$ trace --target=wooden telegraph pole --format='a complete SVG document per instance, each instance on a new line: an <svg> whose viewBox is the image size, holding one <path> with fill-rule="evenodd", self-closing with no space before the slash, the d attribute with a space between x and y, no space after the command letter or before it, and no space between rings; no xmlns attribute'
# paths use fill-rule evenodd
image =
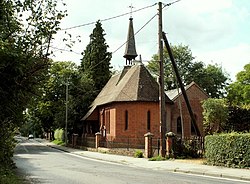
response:
<svg viewBox="0 0 250 184"><path fill-rule="evenodd" d="M68 79L67 77L66 84L66 102L65 117L65 144L67 147L68 140L68 136L67 138L68 134Z"/></svg>
<svg viewBox="0 0 250 184"><path fill-rule="evenodd" d="M166 143L165 139L166 127L166 113L165 100L164 81L164 76L163 57L163 50L162 31L162 2L159 2L158 5L159 5L158 14L158 38L159 52L158 50L159 58L160 71L159 80L159 98L160 118L160 133L161 137L160 146L160 152L162 157L165 157L166 155Z"/></svg>

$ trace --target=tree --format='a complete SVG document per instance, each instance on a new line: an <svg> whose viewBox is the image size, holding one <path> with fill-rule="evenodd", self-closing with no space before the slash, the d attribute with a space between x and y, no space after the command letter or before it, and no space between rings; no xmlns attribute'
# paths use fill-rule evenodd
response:
<svg viewBox="0 0 250 184"><path fill-rule="evenodd" d="M236 76L236 82L233 83L229 85L227 89L228 93L227 97L231 105L236 105L241 106L246 108L250 108L250 63L244 66L244 70L239 72Z"/></svg>
<svg viewBox="0 0 250 184"><path fill-rule="evenodd" d="M226 131L231 132L233 131L238 132L248 132L250 129L250 109L248 109L236 106L229 106L229 115L225 128Z"/></svg>
<svg viewBox="0 0 250 184"><path fill-rule="evenodd" d="M212 97L218 98L223 96L225 92L225 88L227 84L228 76L227 74L223 72L222 68L216 64L211 66L211 64L207 66L202 62L195 62L190 49L188 46L179 45L175 46L171 46L174 58L177 64L180 75L185 86L193 81L194 81ZM175 80L175 75L172 69L172 65L167 51L168 50L164 49L164 73L165 89L168 90L177 88ZM149 63L147 67L151 73L155 76L159 76L159 68L158 55L154 55L152 60Z"/></svg>
<svg viewBox="0 0 250 184"><path fill-rule="evenodd" d="M94 99L96 97L92 94L96 94L94 85L94 81L90 78L89 78L87 74L82 72L78 71L78 75L75 76L72 80L72 86L70 92L71 97L72 95L72 99L69 104L69 107L72 111L69 118L73 120L74 122L72 129L72 133L78 133L80 136L82 133L82 120L81 122L82 117L86 114L88 110L90 105Z"/></svg>
<svg viewBox="0 0 250 184"><path fill-rule="evenodd" d="M11 165L11 157L13 153L13 132L23 119L23 113L32 96L39 95L40 84L45 78L50 61L47 57L49 54L49 47L54 34L60 29L59 26L61 19L65 16L65 12L56 9L57 1L52 0L40 1L32 1L28 0L18 1L0 1L0 74L1 78L0 85L0 99L1 103L0 108L0 161L1 162L0 171L4 167Z"/></svg>
<svg viewBox="0 0 250 184"><path fill-rule="evenodd" d="M101 21L97 21L97 22L90 37L90 42L87 46L84 52L83 58L81 64L81 71L86 74L93 80L94 84L95 87L98 92L102 89L107 82L111 76L110 68L110 61L112 56L110 52L107 52L108 45L107 45L104 37L105 35L104 31L100 22Z"/></svg>
<svg viewBox="0 0 250 184"><path fill-rule="evenodd" d="M204 124L204 130L205 134L212 134L216 132L220 132L225 129L224 128L226 124L228 117L228 105L226 99L216 99L210 98L202 102L204 121L203 126Z"/></svg>
<svg viewBox="0 0 250 184"><path fill-rule="evenodd" d="M81 119L87 111L89 106L93 99L94 84L92 79L83 73L79 71L78 67L72 62L52 62L48 74L48 80L44 82L41 90L44 91L40 97L34 97L32 102L28 108L28 110L26 113L26 122L30 125L25 127L30 128L39 128L34 130L34 132L41 132L40 128L44 132L52 132L57 129L65 129L65 113L66 103L65 99L66 95L66 83L68 83L68 111L68 130L69 134L73 133L77 133L81 134ZM24 129L24 131L28 131Z"/></svg>
<svg viewBox="0 0 250 184"><path fill-rule="evenodd" d="M40 125L44 132L49 132L58 128L65 128L65 109L66 83L73 88L72 83L72 78L78 75L77 66L72 62L52 62L52 63L48 71L48 80L43 82L43 86L41 86L42 95L38 97L33 97L33 102L29 105L27 113L28 122L34 122ZM73 120L69 117L69 125L73 125ZM73 100L70 97L69 100ZM35 131L42 132L37 130Z"/></svg>

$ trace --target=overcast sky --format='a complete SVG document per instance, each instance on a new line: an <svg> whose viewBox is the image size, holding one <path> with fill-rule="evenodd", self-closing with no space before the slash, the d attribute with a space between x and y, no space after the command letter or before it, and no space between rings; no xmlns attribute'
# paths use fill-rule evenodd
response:
<svg viewBox="0 0 250 184"><path fill-rule="evenodd" d="M237 73L243 70L244 65L250 63L250 0L183 0L163 9L163 31L166 32L169 42L174 45L179 44L188 45L197 61L202 61L207 64L211 63L213 64L218 63L225 71L229 73L231 78L234 80ZM130 12L129 6L132 2L133 11L146 7L151 6L151 7L132 13L133 18L134 30L136 32L140 29L157 13L158 5L158 1L150 0L124 0L120 1L114 0L63 0L67 3L68 15L63 21L61 25L62 28L67 28L109 18ZM117 18L101 22L106 34L105 38L110 52L114 52L111 61L111 65L117 69L121 69L125 64L124 54L125 48L124 46L114 53L126 40L130 14ZM145 26L135 37L136 43L137 55L141 54L143 62L151 60L153 54L158 52L157 38L158 34L158 15L152 21ZM81 36L82 42L77 44L72 48L73 52L61 51L53 49L55 56L52 58L57 61L73 61L80 65L81 54L89 42L89 36L93 31L95 24L88 25L66 30L74 37ZM62 34L58 34L53 42L53 47L69 50L62 42L63 37ZM163 5L176 0L164 0ZM154 7L150 5L157 3Z"/></svg>

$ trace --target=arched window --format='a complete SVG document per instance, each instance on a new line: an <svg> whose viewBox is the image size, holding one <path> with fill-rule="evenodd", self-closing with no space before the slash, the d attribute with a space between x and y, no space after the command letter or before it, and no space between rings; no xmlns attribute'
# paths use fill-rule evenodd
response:
<svg viewBox="0 0 250 184"><path fill-rule="evenodd" d="M125 114L125 130L129 129L128 128L128 111L126 109Z"/></svg>
<svg viewBox="0 0 250 184"><path fill-rule="evenodd" d="M177 134L182 134L182 124L180 115L177 119Z"/></svg>
<svg viewBox="0 0 250 184"><path fill-rule="evenodd" d="M151 126L151 117L150 110L148 110L147 113L147 130L150 130Z"/></svg>

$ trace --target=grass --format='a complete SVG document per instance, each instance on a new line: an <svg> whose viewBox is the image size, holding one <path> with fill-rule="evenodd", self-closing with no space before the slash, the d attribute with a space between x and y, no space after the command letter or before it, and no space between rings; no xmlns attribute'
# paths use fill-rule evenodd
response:
<svg viewBox="0 0 250 184"><path fill-rule="evenodd" d="M134 157L137 158L143 158L143 152L140 150L136 150L135 154L134 152Z"/></svg>
<svg viewBox="0 0 250 184"><path fill-rule="evenodd" d="M55 140L51 142L57 145L65 146L65 142L64 142L60 140Z"/></svg>
<svg viewBox="0 0 250 184"><path fill-rule="evenodd" d="M167 159L163 157L159 155L159 156L154 157L150 158L149 157L149 161L163 161Z"/></svg>

